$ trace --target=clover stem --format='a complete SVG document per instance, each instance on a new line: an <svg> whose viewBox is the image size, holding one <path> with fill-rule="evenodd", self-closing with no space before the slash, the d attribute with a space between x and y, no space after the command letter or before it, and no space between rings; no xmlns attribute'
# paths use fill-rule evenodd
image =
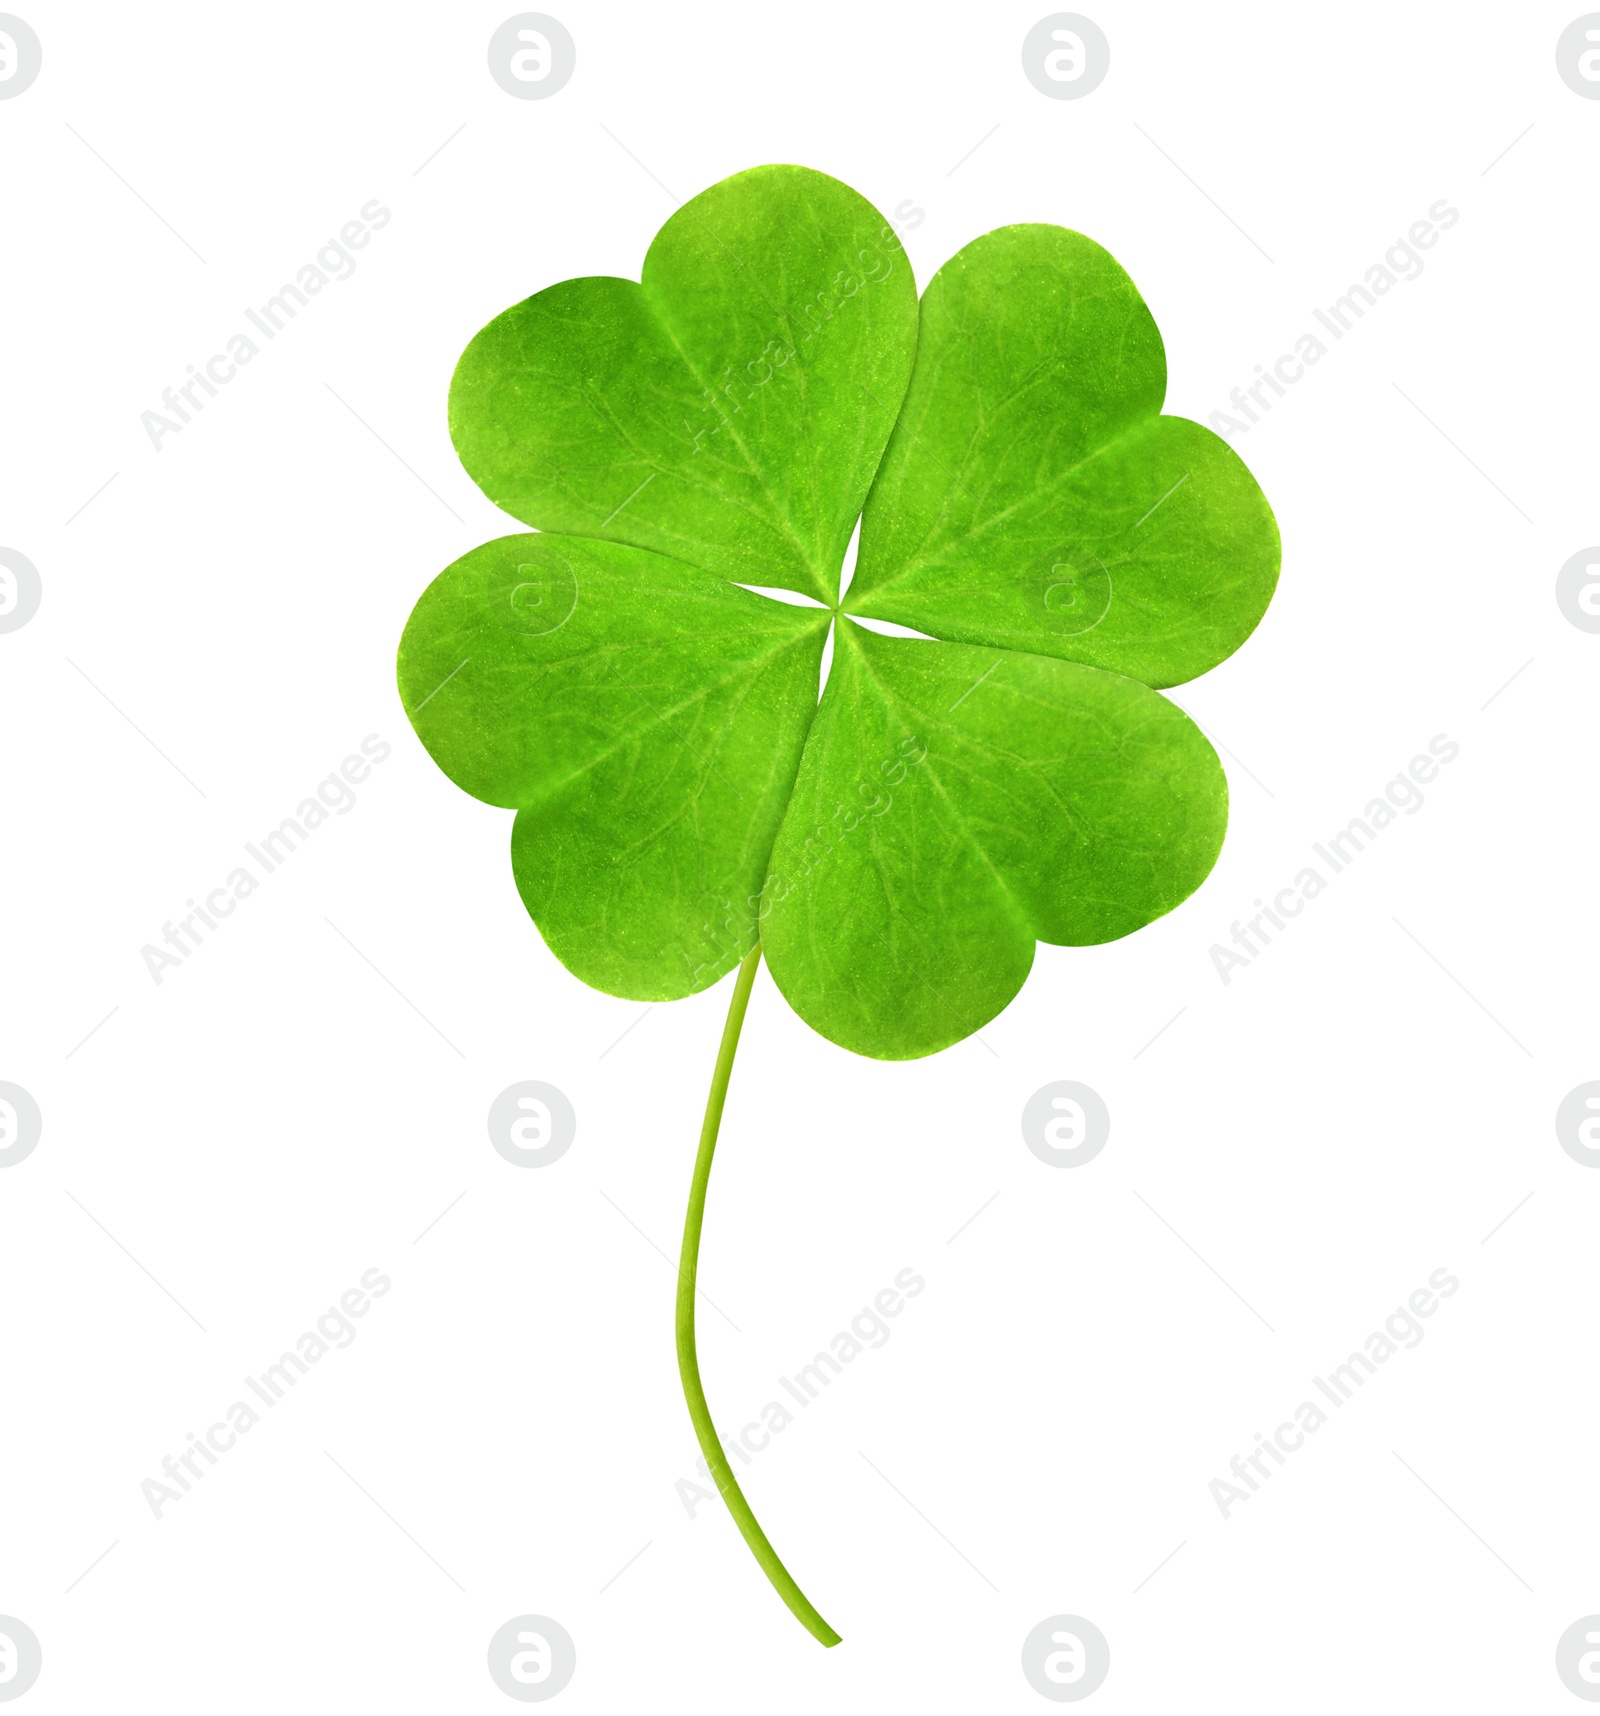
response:
<svg viewBox="0 0 1600 1716"><path fill-rule="evenodd" d="M696 1351L695 1310L698 1252L711 1167L737 1043L762 951L759 941L739 967L706 1107L684 1229L675 1317L677 1354L684 1393L701 1450L722 1497L749 1548L786 1605L812 1636L831 1648L841 1637L828 1625L799 1588L769 1542L734 1477L722 1447L703 1390Z"/></svg>

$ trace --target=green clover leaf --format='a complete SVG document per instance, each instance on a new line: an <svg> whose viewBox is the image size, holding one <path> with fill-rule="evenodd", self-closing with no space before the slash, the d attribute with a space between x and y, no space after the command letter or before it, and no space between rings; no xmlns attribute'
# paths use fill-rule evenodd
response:
<svg viewBox="0 0 1600 1716"><path fill-rule="evenodd" d="M1000 1012L1024 984L1038 942L1086 946L1127 935L1183 902L1213 867L1226 827L1227 781L1205 736L1161 691L1209 670L1249 637L1274 592L1280 547L1271 510L1242 461L1206 427L1160 414L1167 379L1160 333L1130 278L1085 236L1044 224L1006 227L972 242L938 271L921 300L894 229L859 194L809 169L772 165L736 175L681 206L650 245L639 283L597 276L555 284L499 315L465 349L449 390L450 431L464 465L488 496L534 530L476 548L441 573L416 606L399 648L399 690L419 737L446 775L475 797L513 810L512 869L525 906L558 959L591 986L638 1000L680 999L740 968L693 1179L678 1299L679 1362L701 1445L745 1537L792 1610L826 1644L838 1640L781 1566L727 1468L700 1385L692 1322L699 1230L721 1106L757 960L814 1030L857 1053L888 1059L919 1057L962 1040ZM859 519L859 561L841 600L841 568Z"/></svg>

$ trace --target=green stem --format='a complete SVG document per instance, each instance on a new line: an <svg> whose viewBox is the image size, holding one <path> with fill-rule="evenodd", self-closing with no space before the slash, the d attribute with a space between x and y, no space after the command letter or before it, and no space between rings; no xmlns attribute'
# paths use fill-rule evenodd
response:
<svg viewBox="0 0 1600 1716"><path fill-rule="evenodd" d="M769 1542L734 1477L722 1447L705 1398L696 1352L695 1319L697 1262L707 1188L732 1066L750 993L761 958L759 941L739 968L709 1094L694 1171L684 1233L676 1305L676 1344L683 1389L699 1443L722 1498L752 1553L789 1609L813 1637L830 1648L841 1639L805 1597Z"/></svg>

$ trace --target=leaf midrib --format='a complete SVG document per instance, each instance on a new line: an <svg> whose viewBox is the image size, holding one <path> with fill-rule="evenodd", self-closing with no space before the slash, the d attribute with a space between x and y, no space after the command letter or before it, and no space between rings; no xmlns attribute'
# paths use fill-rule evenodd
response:
<svg viewBox="0 0 1600 1716"><path fill-rule="evenodd" d="M703 684L663 711L654 710L620 673L616 676L623 689L640 701L653 719L638 729L619 736L568 774L516 808L535 809L547 803L602 763L641 739L654 726L669 727L674 718L746 674L754 678L786 651L804 644L816 635L817 622L812 622L757 656L750 658L717 678ZM809 723L805 734L809 739Z"/></svg>
<svg viewBox="0 0 1600 1716"><path fill-rule="evenodd" d="M944 542L936 552L915 558L881 582L872 584L865 593L865 602L881 596L915 574L934 568L947 555L968 548L996 528L1006 523L1029 504L1051 496L1070 478L1122 443L1139 435L1165 420L1163 412L1139 419L1001 511ZM860 587L862 569L858 562L857 573L843 604L845 611L852 611L851 599ZM963 477L971 470L970 458L962 470ZM863 607L858 610L874 618L869 609ZM873 497L869 491L867 506Z"/></svg>

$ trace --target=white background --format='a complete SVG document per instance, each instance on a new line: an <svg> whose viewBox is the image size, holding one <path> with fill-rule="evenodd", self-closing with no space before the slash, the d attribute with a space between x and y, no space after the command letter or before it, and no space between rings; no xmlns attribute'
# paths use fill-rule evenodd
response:
<svg viewBox="0 0 1600 1716"><path fill-rule="evenodd" d="M4 1506L0 1603L44 1641L32 1710L504 1710L484 1649L509 1616L548 1613L577 1640L566 1710L1033 1710L1020 1643L1049 1614L1087 1615L1111 1641L1098 1711L1566 1710L1554 1641L1599 1604L1594 1332L1600 1181L1556 1146L1556 1102L1597 1075L1594 678L1599 645L1556 608L1557 567L1595 539L1595 104L1555 75L1565 7L1090 6L1112 50L1110 77L1081 102L1036 94L1018 56L1040 7L560 5L578 72L552 100L517 102L490 81L484 49L506 6L27 6L45 68L0 114L5 354L1 538L41 569L39 614L0 642L6 871L0 1070L41 1104L43 1143L0 1179ZM673 199L770 160L804 162L925 217L905 236L920 281L976 234L1023 219L1081 228L1129 267L1167 339L1171 411L1205 420L1443 197L1462 217L1404 282L1237 444L1275 506L1286 552L1274 606L1234 659L1174 695L1227 747L1233 823L1213 877L1172 916L1121 944L1041 951L1025 991L983 1037L922 1063L876 1065L816 1038L761 976L746 1025L709 1204L702 1273L702 1359L713 1409L733 1432L905 1266L927 1291L742 1477L773 1542L845 1643L824 1653L778 1603L716 1502L690 1519L673 1485L699 1474L672 1353L672 1263L728 987L652 1010L587 991L549 956L513 891L508 816L454 790L413 740L393 684L393 650L414 598L445 563L510 526L460 470L445 432L445 388L459 349L499 309L562 277L632 274ZM158 1522L139 1489L371 1266L394 1281L347 1351L333 1353ZM1207 952L1441 732L1460 759L1251 966L1223 985ZM1462 1286L1404 1351L1226 1522L1207 1488L1440 1266ZM372 732L394 752L327 825L158 988L139 953ZM394 217L337 282L157 454L139 420L375 196ZM578 1110L578 1142L555 1167L519 1172L488 1146L489 1101L525 1077L559 1085ZM1091 1084L1111 1108L1111 1143L1091 1166L1057 1172L1023 1148L1022 1103L1062 1077Z"/></svg>

